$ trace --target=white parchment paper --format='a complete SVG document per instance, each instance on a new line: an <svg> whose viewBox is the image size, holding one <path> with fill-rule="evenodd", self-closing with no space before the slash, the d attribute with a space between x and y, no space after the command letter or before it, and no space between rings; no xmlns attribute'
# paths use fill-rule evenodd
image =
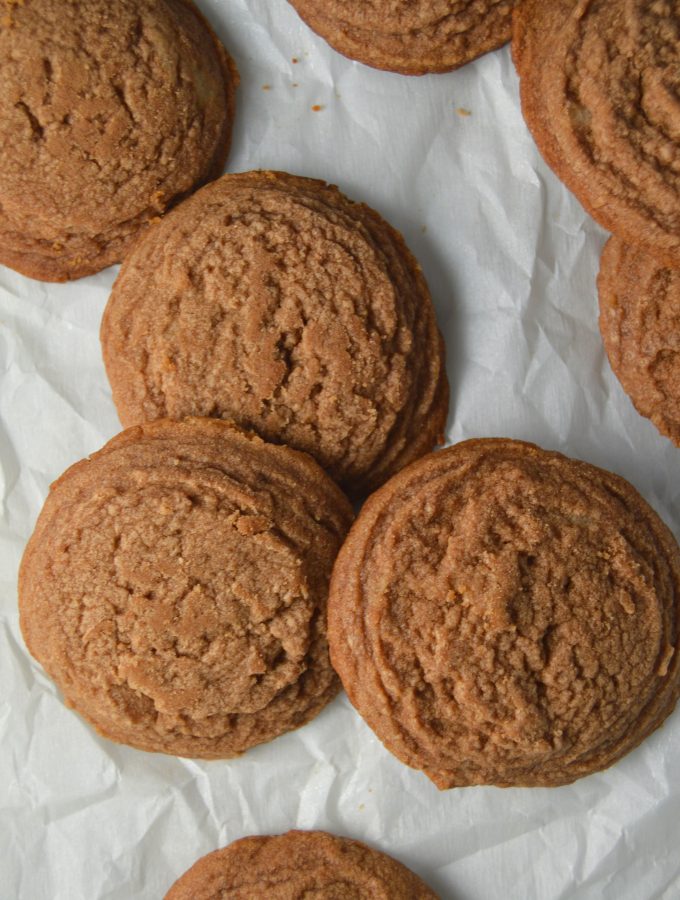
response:
<svg viewBox="0 0 680 900"><path fill-rule="evenodd" d="M556 790L473 788L440 793L421 775L392 759L342 695L312 724L233 761L203 763L146 754L102 740L60 701L59 694L25 650L16 619L16 574L21 554L51 482L70 464L97 449L120 429L99 355L98 326L116 269L67 285L43 285L0 267L0 590L0 897L6 900L111 900L161 898L171 883L201 855L246 834L320 828L365 840L393 854L419 873L447 900L678 899L680 886L680 710L638 749L608 771ZM368 202L400 229L425 270L446 342L452 399L447 439L504 435L527 439L611 469L628 478L680 536L680 452L635 411L608 367L598 334L595 277L605 236L543 163L521 118L516 78L507 47L448 75L409 78L373 70L338 56L304 26L284 0L202 0L202 7L238 63L242 78L230 171L270 167L333 181L352 198Z"/></svg>

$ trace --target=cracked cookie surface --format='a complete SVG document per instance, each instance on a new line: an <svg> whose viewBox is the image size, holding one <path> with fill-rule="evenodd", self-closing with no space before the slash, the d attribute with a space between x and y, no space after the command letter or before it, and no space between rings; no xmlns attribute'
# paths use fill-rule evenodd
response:
<svg viewBox="0 0 680 900"><path fill-rule="evenodd" d="M640 414L650 419L661 432L680 447L680 269L661 266L645 251L630 246L616 238L611 238L603 252L598 280L600 312L600 328L608 357L614 372Z"/></svg>
<svg viewBox="0 0 680 900"><path fill-rule="evenodd" d="M336 50L350 58L374 67L411 75L450 71L502 45L510 39L512 10L518 0L399 0L290 0L291 4L307 24Z"/></svg>
<svg viewBox="0 0 680 900"><path fill-rule="evenodd" d="M101 331L104 361L121 421L125 426L156 418L201 415L229 418L269 439L308 452L339 482L356 495L371 489L404 465L431 450L443 431L449 406L443 347L423 274L398 233L366 205L351 202L334 187L309 179L267 171L226 176L199 191L148 233L125 261L104 314Z"/></svg>
<svg viewBox="0 0 680 900"><path fill-rule="evenodd" d="M31 277L49 281L64 281L90 274L121 260L138 233L178 198L221 173L229 149L237 74L231 59L191 0L25 0L0 7L0 70L0 261Z"/></svg>
<svg viewBox="0 0 680 900"><path fill-rule="evenodd" d="M141 749L192 757L224 759L308 722L338 691L337 679L329 663L326 634L326 596L332 563L353 516L348 501L315 463L304 454L268 444L230 424L215 420L189 419L184 423L158 422L126 430L90 458L74 465L53 486L23 557L19 586L21 626L28 648L62 690L65 700L105 736Z"/></svg>
<svg viewBox="0 0 680 900"><path fill-rule="evenodd" d="M671 713L680 692L680 551L671 533L629 483L608 472L516 440L471 440L425 457L396 476L366 502L335 563L329 599L329 635L331 659L353 704L389 750L408 765L423 770L440 789L477 784L544 786L565 784L612 764L646 737Z"/></svg>
<svg viewBox="0 0 680 900"><path fill-rule="evenodd" d="M523 115L545 160L599 223L631 244L645 247L666 265L677 264L680 252L680 2L674 0L555 0L524 0L514 13L512 53L519 73Z"/></svg>
<svg viewBox="0 0 680 900"><path fill-rule="evenodd" d="M235 841L227 847L204 856L174 884L164 900L215 900L226 897L236 900L303 900L314 896L328 900L437 900L436 895L410 870L389 856L358 841L318 831L291 831L281 835L248 837Z"/></svg>

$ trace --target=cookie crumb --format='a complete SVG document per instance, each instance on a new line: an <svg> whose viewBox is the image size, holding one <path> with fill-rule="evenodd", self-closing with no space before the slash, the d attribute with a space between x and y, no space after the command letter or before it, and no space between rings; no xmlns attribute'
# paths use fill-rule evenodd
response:
<svg viewBox="0 0 680 900"><path fill-rule="evenodd" d="M464 117L469 117L473 114L472 113L469 109L461 107L457 107L456 112L459 116Z"/></svg>
<svg viewBox="0 0 680 900"><path fill-rule="evenodd" d="M263 84L262 86L262 90L265 91L270 91L271 89L271 85L269 84Z"/></svg>
<svg viewBox="0 0 680 900"><path fill-rule="evenodd" d="M160 190L156 190L156 191L152 193L149 199L149 205L154 208L161 212L163 212L165 208L164 196L164 192Z"/></svg>
<svg viewBox="0 0 680 900"><path fill-rule="evenodd" d="M658 677L665 677L668 672L671 660L674 655L675 651L673 647L667 644L664 655L657 670Z"/></svg>
<svg viewBox="0 0 680 900"><path fill-rule="evenodd" d="M324 110L326 106L319 104L314 104L316 105L312 105L311 110L315 112L319 112Z"/></svg>
<svg viewBox="0 0 680 900"><path fill-rule="evenodd" d="M12 9L17 6L24 6L24 0L5 0L6 10L2 20L0 24L8 28L12 27L14 23L12 16Z"/></svg>

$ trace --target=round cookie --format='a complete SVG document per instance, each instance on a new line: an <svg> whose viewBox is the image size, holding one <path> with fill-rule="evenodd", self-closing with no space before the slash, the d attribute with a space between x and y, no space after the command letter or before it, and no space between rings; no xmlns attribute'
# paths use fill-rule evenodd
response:
<svg viewBox="0 0 680 900"><path fill-rule="evenodd" d="M629 483L609 472L520 441L489 439L468 441L430 455L401 472L366 502L341 551L334 567L329 598L329 638L332 661L353 704L389 750L408 765L423 770L440 789L477 784L504 786L551 786L564 784L611 765L645 738L672 712L680 692L680 551L671 533Z"/></svg>
<svg viewBox="0 0 680 900"><path fill-rule="evenodd" d="M179 423L162 421L126 430L90 458L74 465L53 485L22 560L19 581L20 623L28 648L64 693L65 700L105 737L145 750L205 759L231 757L310 721L338 691L337 680L328 660L325 605L331 566L353 515L347 499L310 458L287 448L272 446L224 421L195 419Z"/></svg>
<svg viewBox="0 0 680 900"><path fill-rule="evenodd" d="M289 0L303 20L336 50L348 57L373 67L410 75L449 71L501 46L510 39L513 7L519 0L398 0Z"/></svg>
<svg viewBox="0 0 680 900"><path fill-rule="evenodd" d="M389 856L358 841L318 831L291 831L277 836L247 837L236 841L223 849L204 856L173 885L164 900L217 900L227 896L233 900L302 900L313 896L330 900L437 900L436 895L410 870Z"/></svg>
<svg viewBox="0 0 680 900"><path fill-rule="evenodd" d="M47 281L65 281L90 274L121 260L138 234L173 202L222 172L229 148L238 74L229 56L191 0L26 0L5 4L0 24L0 262L26 275Z"/></svg>
<svg viewBox="0 0 680 900"><path fill-rule="evenodd" d="M118 413L124 426L163 417L179 419L191 414L230 418L266 438L308 452L338 481L355 495L370 490L404 465L431 450L443 431L449 406L443 344L423 274L398 233L366 205L350 202L332 185L282 173L254 172L225 176L202 189L147 233L127 258L116 281L102 321L101 336L104 359Z"/></svg>
<svg viewBox="0 0 680 900"><path fill-rule="evenodd" d="M662 262L672 266L680 257L680 7L677 0L599 0L587 3L570 0L523 0L514 13L512 50L520 79L522 107L525 119L545 160L598 222L631 244L645 247Z"/></svg>
<svg viewBox="0 0 680 900"><path fill-rule="evenodd" d="M604 248L598 280L600 311L600 328L608 357L614 372L640 414L649 418L663 434L671 438L680 447L680 268L663 268L643 250L632 247L613 237Z"/></svg>

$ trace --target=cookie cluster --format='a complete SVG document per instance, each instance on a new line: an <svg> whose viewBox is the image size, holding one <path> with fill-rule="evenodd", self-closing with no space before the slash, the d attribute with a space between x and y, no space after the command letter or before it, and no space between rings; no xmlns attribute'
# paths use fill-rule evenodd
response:
<svg viewBox="0 0 680 900"><path fill-rule="evenodd" d="M0 92L0 261L31 277L61 282L123 261L100 327L104 362L124 432L55 481L24 554L18 583L21 624L27 646L78 712L104 736L140 749L208 759L233 757L310 721L344 686L351 701L388 749L443 789L469 785L562 785L615 763L663 722L680 696L680 550L670 531L629 483L606 471L520 441L477 439L431 453L443 440L450 399L444 346L423 272L399 233L374 211L323 182L275 171L221 175L229 148L238 73L226 50L190 0L30 0L9 6L0 44L5 87ZM545 158L598 221L615 232L603 255L599 283L602 333L612 365L639 410L680 446L680 158L677 78L680 14L671 0L594 3L495 0L292 3L304 19L338 51L372 66L412 75L453 70L512 37L525 117ZM294 832L274 838L248 838L200 861L167 894L174 900L244 890L250 896L297 896L351 884L354 896L435 897L402 865L350 839ZM54 54L39 55L49 33ZM356 520L348 497L364 503Z"/></svg>
<svg viewBox="0 0 680 900"><path fill-rule="evenodd" d="M679 88L680 9L674 0L595 3L584 8L573 0L523 0L515 13L512 52L519 75L523 114L544 158L595 219L614 234L603 253L599 279L600 327L611 366L639 412L651 419L660 431L680 447L680 113Z"/></svg>

